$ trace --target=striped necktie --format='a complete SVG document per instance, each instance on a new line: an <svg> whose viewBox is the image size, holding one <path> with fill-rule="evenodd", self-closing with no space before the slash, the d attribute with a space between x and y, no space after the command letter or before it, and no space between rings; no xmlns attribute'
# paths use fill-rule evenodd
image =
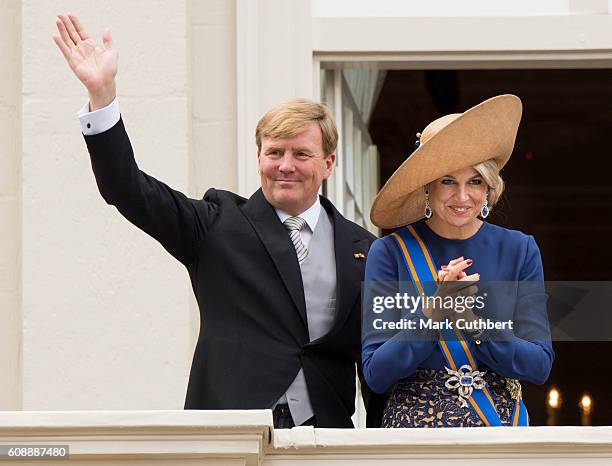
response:
<svg viewBox="0 0 612 466"><path fill-rule="evenodd" d="M289 217L282 223L288 231L289 236L293 244L296 251L299 263L302 263L308 255L308 250L301 238L300 231L304 226L306 222L303 218L299 217Z"/></svg>

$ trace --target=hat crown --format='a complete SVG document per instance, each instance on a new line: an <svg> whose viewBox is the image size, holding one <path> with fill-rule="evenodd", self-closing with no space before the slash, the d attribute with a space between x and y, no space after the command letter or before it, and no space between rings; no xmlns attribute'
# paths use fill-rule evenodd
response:
<svg viewBox="0 0 612 466"><path fill-rule="evenodd" d="M455 113L453 114L449 114L439 118L430 123L423 131L420 138L420 144L422 145L430 139L442 129L463 114L459 113Z"/></svg>

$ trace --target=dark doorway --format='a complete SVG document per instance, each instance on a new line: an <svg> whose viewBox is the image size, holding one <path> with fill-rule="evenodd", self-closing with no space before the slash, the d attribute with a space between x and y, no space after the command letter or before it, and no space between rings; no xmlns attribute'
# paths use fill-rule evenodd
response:
<svg viewBox="0 0 612 466"><path fill-rule="evenodd" d="M612 281L612 248L607 243L612 234L612 69L595 70L481 70L389 71L370 121L370 133L381 154L381 186L414 149L415 135L433 120L445 114L463 111L494 95L509 93L518 95L523 100L524 112L513 156L501 174L508 184L503 199L489 219L493 223L534 235L541 250L546 279L550 281ZM533 425L545 425L547 421L546 396L551 386L559 387L563 400L558 419L559 425L580 425L579 400L582 393L588 392L594 401L591 425L612 425L611 370L612 342L554 342L556 358L550 378L543 387L524 383L524 396ZM612 312L612 304L601 312Z"/></svg>

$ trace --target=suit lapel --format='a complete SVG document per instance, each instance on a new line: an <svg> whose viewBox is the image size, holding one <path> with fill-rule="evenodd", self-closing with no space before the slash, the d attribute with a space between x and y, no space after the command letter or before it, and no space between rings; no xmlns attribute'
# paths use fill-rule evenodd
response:
<svg viewBox="0 0 612 466"><path fill-rule="evenodd" d="M354 230L346 219L338 212L330 201L321 196L321 202L324 208L331 214L334 228L334 237L336 268L336 305L337 313L331 331L326 335L331 335L335 329L341 327L348 316L361 292L365 261L355 257L355 253L360 252L365 253L359 245L361 238L355 236Z"/></svg>
<svg viewBox="0 0 612 466"><path fill-rule="evenodd" d="M274 263L284 284L292 298L305 326L307 326L306 308L301 273L293 245L284 227L280 221L274 209L266 200L260 188L253 195L242 208L246 217L253 227Z"/></svg>

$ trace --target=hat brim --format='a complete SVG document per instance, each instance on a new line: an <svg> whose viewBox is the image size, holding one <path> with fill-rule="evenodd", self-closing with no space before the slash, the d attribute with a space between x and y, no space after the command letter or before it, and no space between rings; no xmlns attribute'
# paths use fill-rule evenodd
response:
<svg viewBox="0 0 612 466"><path fill-rule="evenodd" d="M522 113L522 102L516 95L505 94L491 98L468 110L444 127L419 147L406 159L389 179L375 198L370 213L371 221L380 228L393 228L412 223L424 217L424 196L421 188L431 182L449 173L467 167L473 166L490 159L494 159L500 169L506 164L512 154Z"/></svg>

